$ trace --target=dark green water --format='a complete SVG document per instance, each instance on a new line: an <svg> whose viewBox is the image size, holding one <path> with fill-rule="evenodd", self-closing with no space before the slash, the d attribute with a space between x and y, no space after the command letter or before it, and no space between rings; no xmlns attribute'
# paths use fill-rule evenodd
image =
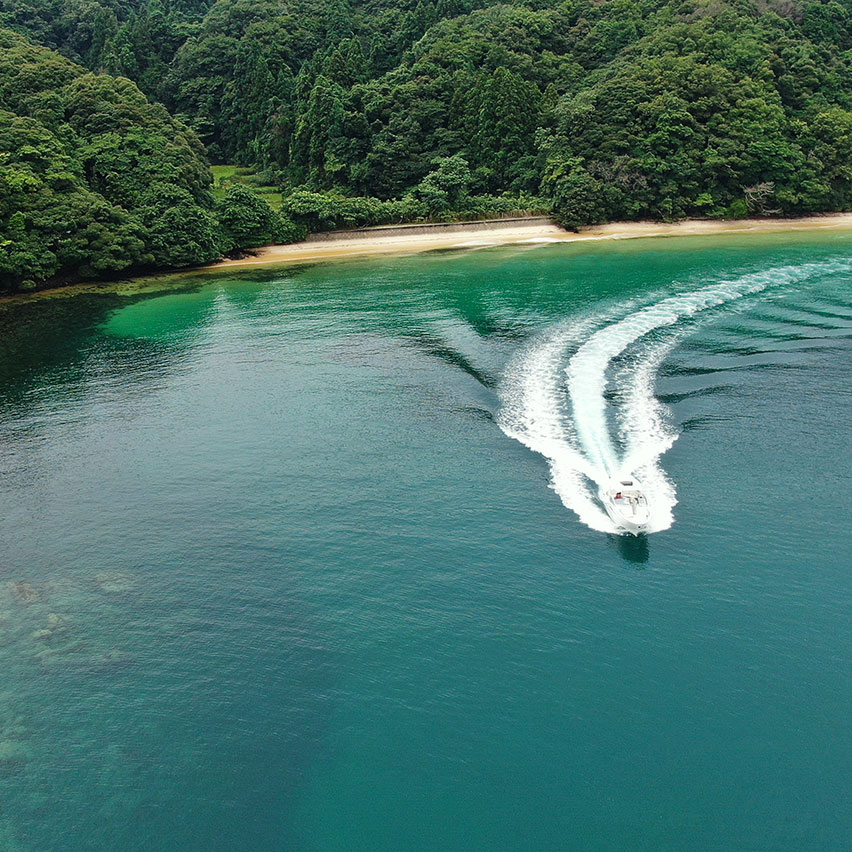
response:
<svg viewBox="0 0 852 852"><path fill-rule="evenodd" d="M5 852L212 852L605 852L845 852L852 847L849 777L852 770L849 493L852 414L852 236L689 238L514 248L329 264L217 278L171 293L53 299L0 313L0 851ZM595 478L627 467L647 484L657 532L641 539L615 535L595 499Z"/></svg>

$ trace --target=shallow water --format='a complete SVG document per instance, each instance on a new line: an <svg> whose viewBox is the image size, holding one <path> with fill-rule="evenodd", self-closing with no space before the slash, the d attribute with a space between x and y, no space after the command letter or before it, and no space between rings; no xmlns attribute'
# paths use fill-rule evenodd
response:
<svg viewBox="0 0 852 852"><path fill-rule="evenodd" d="M850 525L844 508L852 446L852 236L800 234L687 238L495 249L355 261L214 277L160 293L83 295L5 309L0 321L0 851L225 850L308 852L549 852L627 849L660 852L844 852L852 846L850 696ZM616 535L595 498L599 480L624 469L641 476L653 501L656 533L639 538Z"/></svg>

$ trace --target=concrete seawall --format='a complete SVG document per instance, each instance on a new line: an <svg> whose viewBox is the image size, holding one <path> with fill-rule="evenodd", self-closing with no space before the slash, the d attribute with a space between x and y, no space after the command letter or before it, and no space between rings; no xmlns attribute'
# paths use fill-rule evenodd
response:
<svg viewBox="0 0 852 852"><path fill-rule="evenodd" d="M306 242L329 242L356 239L422 235L434 235L463 232L497 231L503 229L516 229L520 227L550 226L557 224L548 216L534 216L459 222L379 226L315 233L308 235Z"/></svg>

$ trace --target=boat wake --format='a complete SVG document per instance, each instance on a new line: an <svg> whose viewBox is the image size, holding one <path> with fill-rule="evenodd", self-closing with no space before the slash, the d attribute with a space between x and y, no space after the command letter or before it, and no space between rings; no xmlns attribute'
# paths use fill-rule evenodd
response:
<svg viewBox="0 0 852 852"><path fill-rule="evenodd" d="M650 509L649 533L667 529L673 522L677 491L659 461L679 436L668 409L655 396L656 375L666 356L702 315L751 295L803 281L817 274L852 271L852 263L822 262L769 269L723 280L689 291L661 296L651 303L634 301L552 326L526 346L511 362L501 382L500 429L549 461L551 485L567 508L592 529L609 533L622 533L597 500L600 489L615 478L635 475L642 484Z"/></svg>

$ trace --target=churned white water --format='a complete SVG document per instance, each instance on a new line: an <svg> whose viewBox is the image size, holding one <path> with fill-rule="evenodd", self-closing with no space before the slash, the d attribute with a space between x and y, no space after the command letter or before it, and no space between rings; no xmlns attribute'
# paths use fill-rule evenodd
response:
<svg viewBox="0 0 852 852"><path fill-rule="evenodd" d="M633 475L641 482L651 510L650 532L662 531L673 524L677 490L663 469L660 459L679 437L668 410L654 395L658 370L678 341L692 328L698 315L751 295L803 281L812 275L852 270L850 263L836 261L780 267L729 278L679 293L661 295L657 300L639 307L635 301L545 329L514 358L507 369L501 387L502 407L497 421L504 432L549 460L552 487L565 505L593 530L614 533L620 532L604 510L596 495L611 478Z"/></svg>

